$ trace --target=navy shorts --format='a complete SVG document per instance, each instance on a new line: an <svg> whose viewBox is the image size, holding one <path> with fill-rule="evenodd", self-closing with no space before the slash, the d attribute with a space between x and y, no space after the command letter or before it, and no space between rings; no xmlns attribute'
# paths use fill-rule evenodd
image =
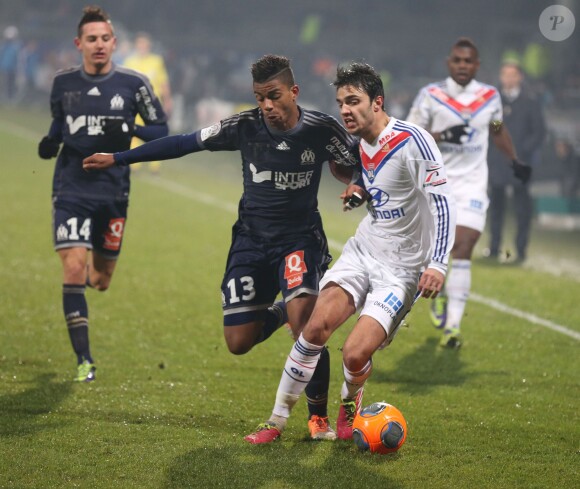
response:
<svg viewBox="0 0 580 489"><path fill-rule="evenodd" d="M127 214L128 201L114 201L108 202L63 200L59 198L53 198L53 240L55 250L77 247L83 247L94 250L106 258L116 259L120 253Z"/></svg>
<svg viewBox="0 0 580 489"><path fill-rule="evenodd" d="M315 231L310 235L302 236L293 241L281 243L271 243L248 235L234 226L233 235L225 272L221 287L222 291L222 304L224 316L224 326L233 326L261 319L265 311L275 300L280 291L286 302L302 294L318 295L319 283L331 260L326 239L323 230Z"/></svg>

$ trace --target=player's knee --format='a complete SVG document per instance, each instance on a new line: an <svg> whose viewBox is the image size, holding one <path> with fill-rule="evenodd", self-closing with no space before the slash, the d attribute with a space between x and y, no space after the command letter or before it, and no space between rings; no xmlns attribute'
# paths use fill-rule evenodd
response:
<svg viewBox="0 0 580 489"><path fill-rule="evenodd" d="M228 348L229 352L235 355L242 355L247 353L251 350L254 345L253 341L249 341L244 338L234 338L234 339L226 337L226 344Z"/></svg>
<svg viewBox="0 0 580 489"><path fill-rule="evenodd" d="M224 335L227 347L230 352L235 355L242 355L250 351L256 342L254 336L248 328L242 329L238 327L226 327L224 331Z"/></svg>
<svg viewBox="0 0 580 489"><path fill-rule="evenodd" d="M72 259L68 260L64 263L64 272L65 282L72 283L80 283L84 282L86 274L86 264L81 260Z"/></svg>
<svg viewBox="0 0 580 489"><path fill-rule="evenodd" d="M109 289L111 281L111 276L107 274L103 274L99 273L99 274L90 277L89 281L91 286L96 290L103 292Z"/></svg>
<svg viewBox="0 0 580 489"><path fill-rule="evenodd" d="M331 331L327 324L321 321L310 321L306 326L303 331L303 337L309 342L316 345L325 345L331 335Z"/></svg>
<svg viewBox="0 0 580 489"><path fill-rule="evenodd" d="M349 371L354 372L358 372L368 363L369 359L362 351L349 350L346 346L343 350L343 361L344 365Z"/></svg>

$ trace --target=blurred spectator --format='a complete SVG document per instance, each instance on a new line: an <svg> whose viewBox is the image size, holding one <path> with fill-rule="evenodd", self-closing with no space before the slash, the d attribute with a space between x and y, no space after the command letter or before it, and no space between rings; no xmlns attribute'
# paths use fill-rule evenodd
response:
<svg viewBox="0 0 580 489"><path fill-rule="evenodd" d="M519 159L533 167L539 163L541 148L545 135L544 119L539 101L523 84L523 74L518 64L509 60L503 64L500 70L500 90L503 109L504 122L510 133ZM490 224L490 234L489 257L499 257L506 210L506 192L508 187L512 188L513 192L517 225L516 240L517 261L525 261L533 212L533 203L529 190L530 182L524 182L514 177L508 158L494 146L490 144L488 158L490 206L489 210Z"/></svg>
<svg viewBox="0 0 580 489"><path fill-rule="evenodd" d="M561 171L561 178L560 182L561 188L561 193L563 197L570 200L576 198L580 187L580 155L576 154L572 145L564 139L559 138L555 141L554 146L555 154L558 160Z"/></svg>
<svg viewBox="0 0 580 489"><path fill-rule="evenodd" d="M173 102L167 70L162 56L152 52L152 41L150 35L144 32L138 32L135 38L133 54L127 56L123 63L124 66L144 74L149 78L154 92L160 100L163 108L168 117L171 115ZM161 165L159 161L154 161L149 163L150 170L154 173L159 173ZM134 137L131 148L141 145L142 141ZM139 125L143 124L142 120L139 115L135 123ZM132 169L137 170L140 168L140 164L134 164Z"/></svg>
<svg viewBox="0 0 580 489"><path fill-rule="evenodd" d="M3 34L3 41L0 47L0 74L4 92L2 95L9 101L14 101L17 93L17 85L18 63L19 55L22 45L19 39L19 32L17 27L12 25L5 28Z"/></svg>

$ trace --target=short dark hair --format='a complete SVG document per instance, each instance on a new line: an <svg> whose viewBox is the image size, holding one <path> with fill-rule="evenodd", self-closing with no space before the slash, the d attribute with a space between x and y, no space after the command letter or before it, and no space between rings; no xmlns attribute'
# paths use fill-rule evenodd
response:
<svg viewBox="0 0 580 489"><path fill-rule="evenodd" d="M290 61L287 57L271 54L267 54L258 59L251 67L251 72L254 83L265 83L273 79L277 78L290 87L295 85L294 75L290 66Z"/></svg>
<svg viewBox="0 0 580 489"><path fill-rule="evenodd" d="M479 54L478 49L475 44L474 41L467 37L459 37L452 47L452 49L457 48L469 48L473 50L476 56L476 58L479 58Z"/></svg>
<svg viewBox="0 0 580 489"><path fill-rule="evenodd" d="M105 22L109 24L114 34L114 30L109 14L102 9L101 7L97 6L86 6L83 10L83 15L78 25L77 31L77 35L79 38L83 36L82 35L83 26L88 23L97 22Z"/></svg>
<svg viewBox="0 0 580 489"><path fill-rule="evenodd" d="M384 89L382 81L379 75L372 66L366 63L358 62L353 62L347 67L337 66L336 80L332 83L337 89L344 86L349 85L353 86L366 93L369 97L371 101L375 100L377 96L382 96L384 101Z"/></svg>

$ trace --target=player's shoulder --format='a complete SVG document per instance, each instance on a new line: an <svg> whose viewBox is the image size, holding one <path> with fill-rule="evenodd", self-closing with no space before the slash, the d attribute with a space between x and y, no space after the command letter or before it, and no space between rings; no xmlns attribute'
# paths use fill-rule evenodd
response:
<svg viewBox="0 0 580 489"><path fill-rule="evenodd" d="M493 85L482 82L477 80L472 80L475 84L475 88L478 90L488 92L494 92L499 94L499 89Z"/></svg>
<svg viewBox="0 0 580 489"><path fill-rule="evenodd" d="M414 144L411 147L418 149L424 159L434 159L432 148L437 146L431 134L424 128L407 120L394 119L393 130L403 135L401 139L405 137L411 139Z"/></svg>
<svg viewBox="0 0 580 489"><path fill-rule="evenodd" d="M427 136L431 137L428 131L422 127L415 123L405 120L392 118L394 119L393 129L399 132L403 132L407 133L411 136L420 136L424 137Z"/></svg>
<svg viewBox="0 0 580 489"><path fill-rule="evenodd" d="M421 92L428 93L432 93L436 91L447 91L447 80L439 80L427 84L422 87L420 91Z"/></svg>
<svg viewBox="0 0 580 489"><path fill-rule="evenodd" d="M331 131L337 132L341 134L347 134L344 128L336 118L329 114L317 110L301 108L303 120L305 125L311 127L325 128Z"/></svg>
<svg viewBox="0 0 580 489"><path fill-rule="evenodd" d="M64 80L73 77L79 76L81 72L81 67L82 66L79 65L70 67L66 68L60 69L55 73L54 79L55 81L59 80Z"/></svg>
<svg viewBox="0 0 580 489"><path fill-rule="evenodd" d="M116 74L120 77L132 80L138 83L150 83L148 77L144 74L134 69L125 66L115 65L114 68Z"/></svg>

